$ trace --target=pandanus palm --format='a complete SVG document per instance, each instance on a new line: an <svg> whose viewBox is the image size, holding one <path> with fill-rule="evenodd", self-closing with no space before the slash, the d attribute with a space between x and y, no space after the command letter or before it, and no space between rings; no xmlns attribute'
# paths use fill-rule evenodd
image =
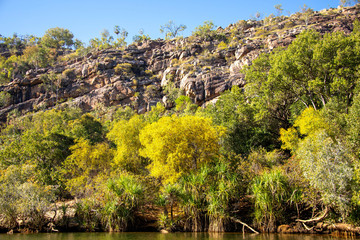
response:
<svg viewBox="0 0 360 240"><path fill-rule="evenodd" d="M118 178L110 180L108 184L108 188L110 191L110 195L109 200L106 204L104 210L104 221L106 225L110 230L117 231L123 231L127 229L128 224L133 218L134 213L140 204L144 193L144 188L142 184L133 176L124 174Z"/></svg>
<svg viewBox="0 0 360 240"><path fill-rule="evenodd" d="M285 175L279 170L276 169L269 172L266 172L259 176L255 178L251 186L251 191L253 195L254 199L255 207L255 220L258 225L262 230L272 232L274 231L276 226L276 222L283 216L283 212L286 207L287 202L289 201L291 196L292 190L288 181Z"/></svg>
<svg viewBox="0 0 360 240"><path fill-rule="evenodd" d="M206 195L207 179L210 171L208 167L202 167L198 173L191 173L186 176L184 176L181 182L182 189L181 200L181 206L184 211L187 218L186 225L191 224L190 227L186 227L196 232L199 231L203 231L205 226L205 221L206 201Z"/></svg>
<svg viewBox="0 0 360 240"><path fill-rule="evenodd" d="M196 231L202 231L208 228L208 231L215 232L221 232L225 231L225 224L229 218L229 207L231 200L235 198L237 191L237 176L229 168L228 163L220 161L211 166L204 166L196 173L192 173L182 178L182 187L183 189L181 197L182 201L182 207L185 213L188 217L187 223L193 225L189 229Z"/></svg>
<svg viewBox="0 0 360 240"><path fill-rule="evenodd" d="M225 225L229 218L229 207L231 199L235 198L236 192L236 179L237 179L236 175L229 170L228 165L224 162L220 162L213 168L212 179L211 184L207 196L207 200L208 204L207 209L207 214L209 217L209 231L214 232L225 232Z"/></svg>
<svg viewBox="0 0 360 240"><path fill-rule="evenodd" d="M166 184L162 189L157 199L156 204L162 207L163 207L163 212L164 213L160 214L158 222L160 227L171 231L175 225L173 212L174 204L179 200L180 194L180 188L178 184ZM168 206L170 206L170 218L169 220L168 211Z"/></svg>
<svg viewBox="0 0 360 240"><path fill-rule="evenodd" d="M180 194L180 190L178 185L176 184L169 184L165 186L163 190L162 195L165 199L166 200L166 204L169 204L170 206L170 213L171 221L173 221L173 209L175 202L178 198Z"/></svg>

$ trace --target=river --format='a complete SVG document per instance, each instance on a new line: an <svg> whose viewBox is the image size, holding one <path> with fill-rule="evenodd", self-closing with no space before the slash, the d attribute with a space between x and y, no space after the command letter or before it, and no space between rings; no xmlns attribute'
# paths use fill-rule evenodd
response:
<svg viewBox="0 0 360 240"><path fill-rule="evenodd" d="M273 234L261 234L257 235L253 234L229 233L222 234L208 233L174 233L164 234L152 232L149 233L145 232L140 232L132 233L126 232L128 233L49 233L27 234L16 234L10 235L4 234L0 234L0 240L190 240L194 239L199 240L334 240L340 238L327 235L309 235ZM344 239L349 239L349 238L342 238ZM350 239L355 239L351 237Z"/></svg>

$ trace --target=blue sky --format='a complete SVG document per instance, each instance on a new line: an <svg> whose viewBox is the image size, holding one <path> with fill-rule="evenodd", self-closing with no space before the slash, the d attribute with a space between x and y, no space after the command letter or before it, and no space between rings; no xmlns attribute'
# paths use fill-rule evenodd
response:
<svg viewBox="0 0 360 240"><path fill-rule="evenodd" d="M47 29L55 27L67 28L79 39L86 43L92 38L99 37L101 32L106 28L111 34L116 24L130 32L126 42L132 42L132 38L141 29L152 38L163 38L164 34L159 33L160 26L171 20L177 24L185 24L187 28L183 35L188 37L195 28L207 20L212 20L216 26L225 27L242 19L247 20L259 12L265 16L275 12L275 4L283 4L284 14L297 12L304 4L315 10L338 6L340 1L336 0L297 1L293 0L282 1L278 0L221 0L217 1L209 0L205 1L201 0L126 0L104 0L100 1L88 0L0 0L0 34L4 36L11 36L14 32L21 35L32 34L41 37Z"/></svg>

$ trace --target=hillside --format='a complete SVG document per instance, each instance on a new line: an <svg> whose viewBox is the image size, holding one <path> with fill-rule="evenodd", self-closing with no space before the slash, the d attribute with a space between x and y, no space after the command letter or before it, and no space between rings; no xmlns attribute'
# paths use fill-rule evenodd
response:
<svg viewBox="0 0 360 240"><path fill-rule="evenodd" d="M270 16L260 21L240 21L223 29L217 28L210 21L196 28L191 37L151 41L144 34L128 47L121 38L115 40L106 35L92 41L90 46L71 47L74 43L72 34L66 29L50 29L41 39L31 36L21 39L16 36L9 38L1 37L0 78L1 86L0 99L2 127L0 133L0 232L99 231L181 231L204 232L248 231L255 232L310 233L341 233L360 236L360 20L360 4L353 7L332 9L315 12L309 9L291 16Z"/></svg>
<svg viewBox="0 0 360 240"><path fill-rule="evenodd" d="M5 121L7 114L16 109L23 113L51 108L57 105L73 105L78 106L85 110L90 110L98 107L119 106L132 106L139 114L150 110L157 102L161 102L168 108L172 108L171 88L179 88L197 104L202 105L212 100L234 85L241 86L245 84L244 78L240 71L245 65L249 65L261 52L268 52L279 47L286 47L295 39L298 34L306 29L314 29L323 34L330 32L341 31L347 33L351 33L354 20L360 18L360 11L358 6L353 7L323 10L318 12L298 13L290 16L270 17L260 21L250 20L246 21L242 20L223 29L219 28L208 32L201 36L193 36L168 40L147 40L127 46L124 50L114 49L97 50L93 49L84 55L66 52L51 66L43 68L30 68L23 74L15 72L9 83L0 87L0 91L8 93L0 111L0 120ZM11 55L3 44L0 53L7 58ZM168 92L164 91L168 85ZM169 82L175 83L169 86Z"/></svg>

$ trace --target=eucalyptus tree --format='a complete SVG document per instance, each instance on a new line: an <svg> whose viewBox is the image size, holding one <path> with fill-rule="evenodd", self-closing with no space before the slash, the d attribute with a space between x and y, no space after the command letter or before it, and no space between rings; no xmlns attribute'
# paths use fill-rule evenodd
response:
<svg viewBox="0 0 360 240"><path fill-rule="evenodd" d="M59 49L63 47L71 47L74 43L73 39L74 35L67 29L57 27L55 28L51 28L46 31L44 35L41 39L41 44L46 47L51 48Z"/></svg>
<svg viewBox="0 0 360 240"><path fill-rule="evenodd" d="M171 20L169 22L164 25L160 27L160 32L165 34L166 39L176 38L180 33L181 32L183 32L187 27L184 25L183 24L177 25Z"/></svg>

